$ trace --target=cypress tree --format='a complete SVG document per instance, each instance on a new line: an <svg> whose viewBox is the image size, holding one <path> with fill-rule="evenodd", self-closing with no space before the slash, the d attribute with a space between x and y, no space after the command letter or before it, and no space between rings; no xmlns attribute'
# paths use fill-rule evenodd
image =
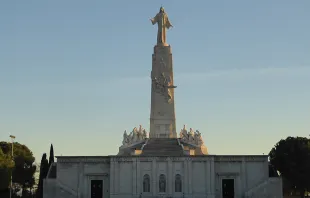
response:
<svg viewBox="0 0 310 198"><path fill-rule="evenodd" d="M42 156L40 168L40 173L38 186L36 198L43 198L43 179L45 179L47 175L49 166L48 161L46 155L46 154L45 152Z"/></svg>
<svg viewBox="0 0 310 198"><path fill-rule="evenodd" d="M54 151L53 146L51 143L50 149L49 162L49 168L53 162L54 164Z"/></svg>

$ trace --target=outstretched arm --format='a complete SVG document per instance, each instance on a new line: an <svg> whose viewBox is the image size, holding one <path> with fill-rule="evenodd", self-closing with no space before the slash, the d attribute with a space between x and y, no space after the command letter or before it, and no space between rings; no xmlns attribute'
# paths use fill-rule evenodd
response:
<svg viewBox="0 0 310 198"><path fill-rule="evenodd" d="M168 28L172 27L174 26L170 23L170 22L167 16L166 24L166 28L170 29Z"/></svg>
<svg viewBox="0 0 310 198"><path fill-rule="evenodd" d="M157 14L155 17L150 19L153 25L157 23Z"/></svg>

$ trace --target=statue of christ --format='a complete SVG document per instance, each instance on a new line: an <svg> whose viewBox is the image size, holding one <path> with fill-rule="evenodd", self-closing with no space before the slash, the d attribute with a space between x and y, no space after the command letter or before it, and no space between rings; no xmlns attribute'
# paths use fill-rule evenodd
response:
<svg viewBox="0 0 310 198"><path fill-rule="evenodd" d="M157 23L158 25L157 43L157 44L166 45L166 28L169 29L171 27L173 27L168 18L168 16L165 12L163 7L161 7L159 12L154 18L150 19L153 25Z"/></svg>

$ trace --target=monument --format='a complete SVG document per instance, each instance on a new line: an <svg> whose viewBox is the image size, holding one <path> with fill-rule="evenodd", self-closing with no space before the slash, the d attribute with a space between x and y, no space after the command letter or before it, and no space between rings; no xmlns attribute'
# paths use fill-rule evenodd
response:
<svg viewBox="0 0 310 198"><path fill-rule="evenodd" d="M175 118L174 91L175 85L174 87L173 74L172 55L171 51L171 47L166 42L166 29L168 29L172 26L166 13L165 12L163 7L161 7L159 12L154 18L150 19L153 24L158 23L157 43L154 48L154 53L152 56L152 68L151 77L152 81L151 96L151 104L150 127L150 138L177 138Z"/></svg>
<svg viewBox="0 0 310 198"><path fill-rule="evenodd" d="M274 197L278 198L282 197L282 180L278 177L269 177L268 155L209 155L200 132L191 128L187 130L185 124L178 135L176 129L175 100L174 93L175 87L173 76L172 52L171 47L167 42L167 31L172 25L165 10L161 7L159 12L151 21L153 25L158 24L157 39L152 58L151 89L150 133L140 126L133 129L130 133L124 132L121 146L117 155L103 156L57 156L57 162L50 167L47 177L44 181L44 198L104 198L148 198L163 197L186 198L209 198Z"/></svg>

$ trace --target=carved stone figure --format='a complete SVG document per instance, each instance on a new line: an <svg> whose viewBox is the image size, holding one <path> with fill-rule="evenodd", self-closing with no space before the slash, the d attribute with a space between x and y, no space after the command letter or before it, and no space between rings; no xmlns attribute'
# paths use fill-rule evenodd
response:
<svg viewBox="0 0 310 198"><path fill-rule="evenodd" d="M174 88L176 88L177 87L172 85L172 80L170 76L166 77L164 72L162 72L159 77L155 77L152 73L152 84L153 90L157 93L159 93L165 97L168 103L171 101L172 97L171 90L169 89Z"/></svg>
<svg viewBox="0 0 310 198"><path fill-rule="evenodd" d="M159 192L166 192L166 179L165 175L161 174L159 178Z"/></svg>
<svg viewBox="0 0 310 198"><path fill-rule="evenodd" d="M122 143L123 145L127 145L128 143L128 137L127 132L125 129L123 136L123 142Z"/></svg>
<svg viewBox="0 0 310 198"><path fill-rule="evenodd" d="M194 132L192 128L190 128L190 130L189 134L192 136L194 136Z"/></svg>
<svg viewBox="0 0 310 198"><path fill-rule="evenodd" d="M127 146L146 139L147 137L147 131L146 133L145 128L144 130L140 124L139 129L139 130L135 127L129 135L128 135L126 130L124 131L123 138L123 143L122 141L123 146Z"/></svg>
<svg viewBox="0 0 310 198"><path fill-rule="evenodd" d="M138 138L137 128L135 127L132 132L133 135L132 140L134 142L135 142L139 139Z"/></svg>
<svg viewBox="0 0 310 198"><path fill-rule="evenodd" d="M180 138L185 141L188 141L189 140L189 136L186 129L186 128L185 124L184 126L180 133Z"/></svg>
<svg viewBox="0 0 310 198"><path fill-rule="evenodd" d="M195 144L200 146L204 144L201 134L198 130L194 131L191 127L189 132L188 133L185 127L185 124L182 130L181 129L180 136L181 140L188 143Z"/></svg>
<svg viewBox="0 0 310 198"><path fill-rule="evenodd" d="M167 66L163 58L164 57L161 57L160 61L160 65L164 70Z"/></svg>
<svg viewBox="0 0 310 198"><path fill-rule="evenodd" d="M195 136L195 143L198 145L202 145L204 143L200 132L197 130L196 129Z"/></svg>
<svg viewBox="0 0 310 198"><path fill-rule="evenodd" d="M164 8L162 7L161 7L159 12L154 18L150 19L153 25L157 23L158 25L157 42L157 44L161 44L164 45L166 44L166 29L170 29L168 28L173 27L169 20L168 16L165 12Z"/></svg>
<svg viewBox="0 0 310 198"><path fill-rule="evenodd" d="M143 131L143 139L146 139L147 137L147 133L145 129Z"/></svg>

